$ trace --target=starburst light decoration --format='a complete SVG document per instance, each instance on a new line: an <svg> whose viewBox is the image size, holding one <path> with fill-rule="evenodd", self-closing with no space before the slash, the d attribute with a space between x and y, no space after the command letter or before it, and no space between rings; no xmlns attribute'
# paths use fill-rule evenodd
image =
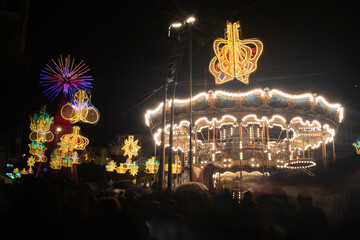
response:
<svg viewBox="0 0 360 240"><path fill-rule="evenodd" d="M53 133L49 130L54 121L54 117L53 117L48 113L46 111L46 106L42 106L40 111L36 112L32 115L30 115L30 128L31 132L28 138L32 141L45 142L49 142L53 141L54 137Z"/></svg>
<svg viewBox="0 0 360 240"><path fill-rule="evenodd" d="M35 157L34 156L30 156L27 161L27 167L28 165L29 169L33 169L32 168L35 164Z"/></svg>
<svg viewBox="0 0 360 240"><path fill-rule="evenodd" d="M76 93L72 98L70 102L66 103L61 109L61 115L64 119L69 120L73 124L80 121L81 122L92 124L96 124L99 120L100 114L98 110L90 103L90 99L85 90L80 90L76 92Z"/></svg>
<svg viewBox="0 0 360 240"><path fill-rule="evenodd" d="M256 39L240 39L240 23L238 22L233 23L227 22L225 35L225 39L220 38L215 40L213 44L213 48L216 55L210 62L209 70L215 78L215 84L221 84L236 79L246 84L249 84L249 75L257 69L257 62L263 50L263 45L261 41Z"/></svg>
<svg viewBox="0 0 360 240"><path fill-rule="evenodd" d="M57 63L53 58L52 61L55 66L46 65L45 69L41 71L42 73L40 74L41 78L40 84L47 88L43 93L52 101L61 91L66 95L73 95L76 90L90 90L91 86L92 76L83 75L91 69L84 63L83 59L75 66L75 59L71 59L69 54L64 60L61 55L57 59Z"/></svg>
<svg viewBox="0 0 360 240"><path fill-rule="evenodd" d="M360 139L357 139L352 145L355 147L356 153L360 155Z"/></svg>
<svg viewBox="0 0 360 240"><path fill-rule="evenodd" d="M134 176L137 175L139 167L136 162L132 163L131 162L130 169L130 175Z"/></svg>
<svg viewBox="0 0 360 240"><path fill-rule="evenodd" d="M125 139L125 143L121 150L123 150L125 151L123 155L126 156L131 159L134 156L138 156L138 151L141 147L136 144L138 144L138 140L135 140L134 142L134 137L133 135L129 135L128 139Z"/></svg>

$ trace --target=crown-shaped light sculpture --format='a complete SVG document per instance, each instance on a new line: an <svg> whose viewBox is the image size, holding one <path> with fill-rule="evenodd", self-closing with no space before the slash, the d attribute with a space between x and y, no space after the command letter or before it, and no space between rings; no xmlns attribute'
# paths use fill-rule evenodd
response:
<svg viewBox="0 0 360 240"><path fill-rule="evenodd" d="M153 174L157 173L159 168L159 162L154 158L156 157L152 157L152 158L147 160L146 163L146 173Z"/></svg>
<svg viewBox="0 0 360 240"><path fill-rule="evenodd" d="M54 121L54 117L53 117L48 113L46 111L46 106L42 106L40 111L36 112L32 115L30 115L30 128L31 132L29 136L30 140L33 141L49 142L53 141L54 137L53 133L49 130Z"/></svg>
<svg viewBox="0 0 360 240"><path fill-rule="evenodd" d="M70 150L70 151L75 150L84 150L85 148L89 143L89 139L79 134L80 130L80 127L76 126L73 126L73 132L70 134L65 134L60 138L61 142L57 144L61 147L59 148L66 148Z"/></svg>
<svg viewBox="0 0 360 240"><path fill-rule="evenodd" d="M215 78L215 84L221 84L236 79L246 84L249 84L249 75L257 69L257 62L263 50L263 45L261 41L257 39L240 39L241 36L240 23L238 22L233 23L227 22L225 34L225 39L219 38L214 41L213 48L216 56L210 61L209 70Z"/></svg>
<svg viewBox="0 0 360 240"><path fill-rule="evenodd" d="M136 162L132 162L132 157L134 156L138 156L138 151L141 147L137 145L138 141L139 140L134 140L134 136L129 134L128 139L125 139L123 148L121 149L125 151L124 152L123 156L128 156L125 163L120 163L119 166L112 160L106 165L106 171L111 172L115 171L120 174L125 174L128 170L130 171L130 175L135 176L138 172L139 167L137 163Z"/></svg>
<svg viewBox="0 0 360 240"><path fill-rule="evenodd" d="M360 155L360 139L357 139L352 145L355 147L356 153Z"/></svg>
<svg viewBox="0 0 360 240"><path fill-rule="evenodd" d="M180 174L182 170L181 161L179 155L175 155L175 163L172 164L172 173L175 174ZM164 169L166 171L168 171L168 164L165 164Z"/></svg>
<svg viewBox="0 0 360 240"><path fill-rule="evenodd" d="M90 103L90 99L87 94L85 90L80 90L76 92L76 93L72 98L72 100L64 105L61 109L61 115L64 119L68 120L73 124L80 121L81 122L92 124L96 124L99 121L100 115L99 111Z"/></svg>
<svg viewBox="0 0 360 240"><path fill-rule="evenodd" d="M58 143L59 147L55 149L51 155L50 167L54 169L61 169L61 167L72 167L73 164L79 164L79 158L78 153L74 150L84 150L87 145L89 144L89 140L85 137L79 134L80 127L76 126L73 126L73 132L70 134L65 134L60 138L60 142Z"/></svg>
<svg viewBox="0 0 360 240"><path fill-rule="evenodd" d="M44 155L46 148L44 144L42 142L32 141L29 145L28 143L29 149L29 153L36 156L35 157L36 161L41 162L46 162L46 156Z"/></svg>

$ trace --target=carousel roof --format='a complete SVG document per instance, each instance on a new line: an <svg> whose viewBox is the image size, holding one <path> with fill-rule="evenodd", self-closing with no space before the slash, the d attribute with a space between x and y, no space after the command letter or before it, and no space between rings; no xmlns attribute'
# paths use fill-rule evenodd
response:
<svg viewBox="0 0 360 240"><path fill-rule="evenodd" d="M251 91L234 93L222 91L211 91L199 93L191 99L192 105L194 122L200 119L211 119L216 118L220 119L222 116L229 115L233 116L237 121L242 122L245 116L250 114L254 114L259 118L265 117L269 119L276 114L281 116L289 122L296 117L300 117L305 121L312 121L316 120L324 124L329 124L336 125L342 121L343 117L343 107L339 104L333 104L328 102L324 97L309 93L295 95L286 93L276 89L255 89ZM182 120L189 119L189 111L190 99L174 99L174 111L175 123ZM162 121L162 113L163 103L160 103L155 109L147 110L145 117L146 124L152 129L159 127ZM172 103L170 100L167 105L167 113L169 114Z"/></svg>

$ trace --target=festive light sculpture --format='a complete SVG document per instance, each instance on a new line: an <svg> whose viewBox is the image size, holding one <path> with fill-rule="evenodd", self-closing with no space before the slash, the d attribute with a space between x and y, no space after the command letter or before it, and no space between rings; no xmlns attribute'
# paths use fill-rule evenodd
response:
<svg viewBox="0 0 360 240"><path fill-rule="evenodd" d="M46 106L42 106L40 111L36 112L32 115L30 115L30 128L31 132L29 136L30 140L33 141L49 142L53 141L54 137L53 133L50 130L50 128L53 123L54 118L50 114L46 112Z"/></svg>
<svg viewBox="0 0 360 240"><path fill-rule="evenodd" d="M147 160L146 163L146 173L150 174L154 174L158 172L159 167L159 163L155 158L155 156L151 157L153 158Z"/></svg>
<svg viewBox="0 0 360 240"><path fill-rule="evenodd" d="M60 168L61 170L62 165L62 161L61 152L60 154L59 149L55 149L51 154L50 159L50 165L49 163L50 168L59 170Z"/></svg>
<svg viewBox="0 0 360 240"><path fill-rule="evenodd" d="M133 135L129 135L128 139L125 139L125 145L121 149L125 151L123 155L126 156L131 159L134 156L138 156L138 151L141 147L136 144L138 144L138 140L135 140L134 142L134 137Z"/></svg>
<svg viewBox="0 0 360 240"><path fill-rule="evenodd" d="M76 90L90 90L91 86L92 76L83 76L91 69L87 66L86 66L83 60L74 67L75 58L71 60L70 55L63 60L61 54L56 63L52 58L52 61L55 67L50 67L47 63L45 70L42 70L40 85L48 88L43 93L52 101L61 91L66 95L68 94L73 95Z"/></svg>
<svg viewBox="0 0 360 240"><path fill-rule="evenodd" d="M215 78L215 84L221 84L236 79L246 84L249 84L249 75L257 69L257 62L263 50L263 45L261 41L256 39L240 39L240 23L238 22L233 23L227 22L225 35L225 39L216 39L213 44L213 48L216 55L210 62L209 69L212 74Z"/></svg>
<svg viewBox="0 0 360 240"><path fill-rule="evenodd" d="M34 156L30 156L27 161L27 167L28 165L29 169L33 169L32 168L35 164L35 157Z"/></svg>
<svg viewBox="0 0 360 240"><path fill-rule="evenodd" d="M172 173L175 174L180 174L182 170L181 164L179 163L173 163L172 166ZM168 164L165 164L164 169L167 173L168 170Z"/></svg>
<svg viewBox="0 0 360 240"><path fill-rule="evenodd" d="M55 149L51 155L50 167L54 169L61 169L61 167L71 167L75 164L79 164L79 158L78 154L75 150L84 150L87 145L88 145L89 141L86 137L81 136L79 133L81 127L75 126L73 128L73 133L69 134L65 134L60 138L60 142L58 143L59 147Z"/></svg>
<svg viewBox="0 0 360 240"><path fill-rule="evenodd" d="M356 153L360 155L360 139L357 139L352 145L355 147Z"/></svg>
<svg viewBox="0 0 360 240"><path fill-rule="evenodd" d="M21 175L27 175L28 173L28 171L24 168L20 171Z"/></svg>
<svg viewBox="0 0 360 240"><path fill-rule="evenodd" d="M85 148L89 143L89 139L79 134L80 129L81 128L77 126L73 126L73 132L70 134L65 134L60 138L61 140L61 142L57 144L61 147L59 148L65 148L70 150L71 151L75 149L76 150L84 150Z"/></svg>
<svg viewBox="0 0 360 240"><path fill-rule="evenodd" d="M130 167L130 175L135 176L138 172L139 167L136 162L135 162L131 164Z"/></svg>
<svg viewBox="0 0 360 240"><path fill-rule="evenodd" d="M15 168L13 171L15 178L21 178L21 174L18 168Z"/></svg>
<svg viewBox="0 0 360 240"><path fill-rule="evenodd" d="M116 172L120 174L124 174L130 169L130 165L122 163L121 163L118 165L120 166L115 168Z"/></svg>
<svg viewBox="0 0 360 240"><path fill-rule="evenodd" d="M172 164L172 173L175 174L180 174L182 170L181 161L179 155L175 155L174 157L175 161L176 162ZM168 171L168 164L165 164L164 169L166 171Z"/></svg>
<svg viewBox="0 0 360 240"><path fill-rule="evenodd" d="M90 99L84 90L80 90L76 92L71 101L65 104L61 109L61 115L64 119L69 120L73 124L80 121L81 122L92 124L96 124L99 120L99 115L100 117L99 111L90 103Z"/></svg>
<svg viewBox="0 0 360 240"><path fill-rule="evenodd" d="M116 161L115 163L112 159L106 166L106 171L112 172L117 168Z"/></svg>
<svg viewBox="0 0 360 240"><path fill-rule="evenodd" d="M42 162L46 162L46 156L44 155L46 148L44 144L42 142L32 141L29 145L28 143L29 149L29 153L36 156L36 161Z"/></svg>

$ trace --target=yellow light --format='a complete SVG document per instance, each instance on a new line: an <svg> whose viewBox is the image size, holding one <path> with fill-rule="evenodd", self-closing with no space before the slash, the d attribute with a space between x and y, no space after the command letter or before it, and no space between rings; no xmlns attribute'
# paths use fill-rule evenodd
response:
<svg viewBox="0 0 360 240"><path fill-rule="evenodd" d="M61 109L61 115L64 119L68 120L73 124L80 121L81 122L92 124L96 124L99 121L100 115L99 111L90 103L90 99L84 90L80 90L76 92L76 93L73 97L72 101L65 104Z"/></svg>
<svg viewBox="0 0 360 240"><path fill-rule="evenodd" d="M115 163L112 159L106 166L106 171L113 172L116 168L117 167L116 162Z"/></svg>
<svg viewBox="0 0 360 240"><path fill-rule="evenodd" d="M172 166L172 173L175 174L180 174L182 170L181 164L179 163L173 163ZM168 169L168 164L165 164L164 167L164 169L167 173Z"/></svg>
<svg viewBox="0 0 360 240"><path fill-rule="evenodd" d="M30 156L27 161L27 166L31 169L35 164L35 157L34 156Z"/></svg>
<svg viewBox="0 0 360 240"><path fill-rule="evenodd" d="M134 137L133 135L129 135L128 139L125 139L125 143L121 150L123 150L125 151L123 155L126 156L131 159L134 156L138 156L138 151L141 147L136 144L138 144L138 140L135 140L134 142Z"/></svg>
<svg viewBox="0 0 360 240"><path fill-rule="evenodd" d="M135 163L137 162L135 162L131 164L130 167L130 175L135 176L138 172L139 166Z"/></svg>
<svg viewBox="0 0 360 240"><path fill-rule="evenodd" d="M30 115L30 128L31 132L28 138L32 141L45 142L49 142L53 141L54 137L53 133L50 130L50 128L53 123L54 117L51 117L46 111L46 105L42 106L40 112L37 112L32 115Z"/></svg>
<svg viewBox="0 0 360 240"><path fill-rule="evenodd" d="M154 155L152 158L147 160L146 163L146 173L153 174L158 172L159 166L159 162L155 159Z"/></svg>
<svg viewBox="0 0 360 240"><path fill-rule="evenodd" d="M60 146L60 147L69 149L71 151L75 149L76 150L84 150L85 148L89 143L89 139L79 134L80 130L80 127L76 126L73 126L73 132L70 134L65 134L60 138L61 142L57 144Z"/></svg>
<svg viewBox="0 0 360 240"><path fill-rule="evenodd" d="M227 22L225 37L227 39L222 39L220 38L214 41L213 48L216 55L210 62L209 69L212 74L215 78L215 84L221 84L236 79L246 84L249 84L249 75L257 69L257 62L263 50L263 45L261 41L256 39L240 39L240 23L238 22L233 23Z"/></svg>

